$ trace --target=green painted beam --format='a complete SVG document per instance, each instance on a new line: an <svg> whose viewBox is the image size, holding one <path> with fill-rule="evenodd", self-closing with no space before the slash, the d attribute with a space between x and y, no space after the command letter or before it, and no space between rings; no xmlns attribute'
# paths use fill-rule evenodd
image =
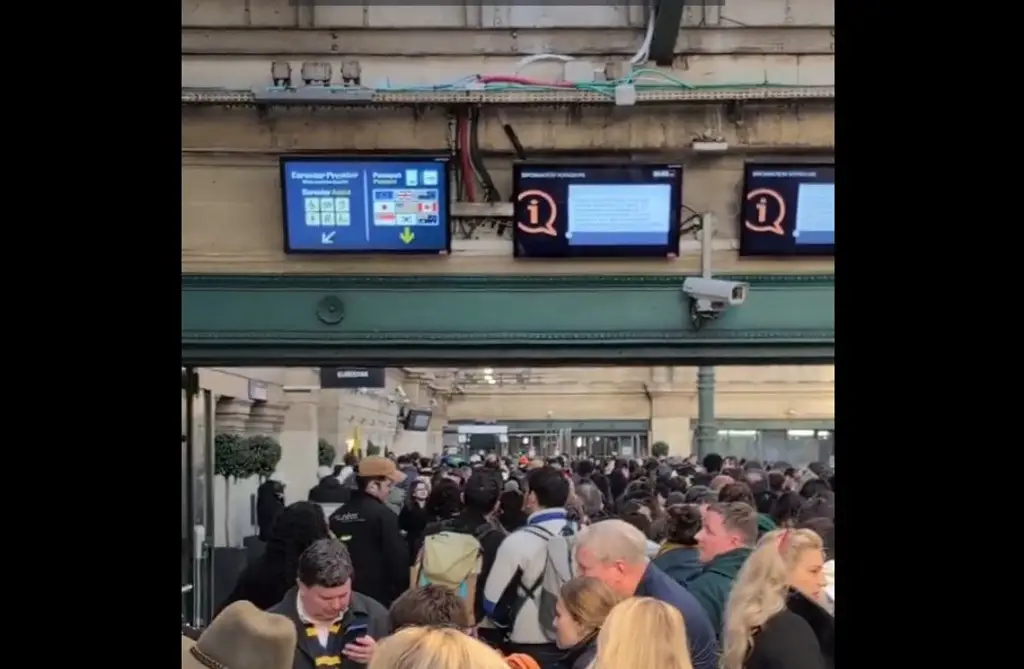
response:
<svg viewBox="0 0 1024 669"><path fill-rule="evenodd" d="M650 420L574 420L570 419L550 420L540 418L533 420L495 420L493 424L506 426L510 433L541 433L563 429L570 429L577 432L608 434L618 433L631 434L648 432L650 428ZM473 420L455 420L447 423L451 426L475 424Z"/></svg>
<svg viewBox="0 0 1024 669"><path fill-rule="evenodd" d="M725 419L719 418L716 422L717 429L722 430L726 429L737 430L834 430L834 420L798 419L769 420L757 419Z"/></svg>
<svg viewBox="0 0 1024 669"><path fill-rule="evenodd" d="M828 363L834 359L834 277L818 275L722 277L751 282L747 304L732 309L698 331L689 323L688 304L681 291L683 276L433 276L423 277L211 275L182 275L182 347L183 365L306 365L346 363L424 365L450 365L483 360L506 364L747 364Z"/></svg>

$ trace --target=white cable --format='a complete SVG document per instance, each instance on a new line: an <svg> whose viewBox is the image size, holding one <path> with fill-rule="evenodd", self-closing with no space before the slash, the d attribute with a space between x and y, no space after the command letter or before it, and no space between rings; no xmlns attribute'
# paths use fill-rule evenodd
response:
<svg viewBox="0 0 1024 669"><path fill-rule="evenodd" d="M516 64L513 75L519 75L522 70L534 63L550 60L554 60L562 62L567 62L574 61L575 57L559 54L534 54L523 58Z"/></svg>
<svg viewBox="0 0 1024 669"><path fill-rule="evenodd" d="M653 9L647 27L644 40L636 54L630 60L631 65L642 65L647 62L649 55L649 51L653 36L655 24L655 17Z"/></svg>
<svg viewBox="0 0 1024 669"><path fill-rule="evenodd" d="M653 36L655 24L655 15L653 7L650 12L650 16L643 41L637 52L630 60L631 65L643 65L649 59L649 51ZM553 60L565 63L576 60L573 56L561 54L550 54L544 53L526 56L517 62L513 72L514 77L519 75L525 68L534 63Z"/></svg>

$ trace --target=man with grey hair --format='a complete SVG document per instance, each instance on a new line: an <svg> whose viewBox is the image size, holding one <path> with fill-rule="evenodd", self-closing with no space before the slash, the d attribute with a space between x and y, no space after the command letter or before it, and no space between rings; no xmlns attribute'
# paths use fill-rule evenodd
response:
<svg viewBox="0 0 1024 669"><path fill-rule="evenodd" d="M717 643L715 631L701 604L683 587L650 562L647 557L647 539L639 529L619 519L609 519L586 528L576 537L575 552L579 575L598 578L624 597L639 596L651 597L671 605L681 612L685 622L690 655L694 669L717 669Z"/></svg>
<svg viewBox="0 0 1024 669"><path fill-rule="evenodd" d="M311 544L300 556L297 564L296 585L268 612L283 615L294 622L298 630L298 639L292 669L315 669L321 666L355 669L370 662L378 640L392 633L388 611L375 600L352 590L353 565L346 545L336 539L320 539Z"/></svg>
<svg viewBox="0 0 1024 669"><path fill-rule="evenodd" d="M582 482L576 488L576 496L580 500L587 522L591 523L606 519L607 517L604 511L604 498L597 486L590 482Z"/></svg>

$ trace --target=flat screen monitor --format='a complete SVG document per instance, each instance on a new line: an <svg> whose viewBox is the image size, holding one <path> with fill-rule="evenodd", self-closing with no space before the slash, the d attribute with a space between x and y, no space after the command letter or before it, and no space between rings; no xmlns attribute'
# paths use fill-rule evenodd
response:
<svg viewBox="0 0 1024 669"><path fill-rule="evenodd" d="M746 164L745 168L740 227L740 256L833 256L835 247L835 224L834 220L835 172L834 164Z"/></svg>
<svg viewBox="0 0 1024 669"><path fill-rule="evenodd" d="M450 252L449 197L449 160L443 156L404 157L366 156L291 155L280 158L285 249L286 253L351 254L446 254Z"/></svg>
<svg viewBox="0 0 1024 669"><path fill-rule="evenodd" d="M567 164L525 162L515 165L513 174L514 206L513 242L515 258L590 258L677 257L679 251L682 167L674 164Z"/></svg>
<svg viewBox="0 0 1024 669"><path fill-rule="evenodd" d="M413 431L428 431L432 415L431 410L419 409L410 409L405 412L403 419L403 426L406 430Z"/></svg>

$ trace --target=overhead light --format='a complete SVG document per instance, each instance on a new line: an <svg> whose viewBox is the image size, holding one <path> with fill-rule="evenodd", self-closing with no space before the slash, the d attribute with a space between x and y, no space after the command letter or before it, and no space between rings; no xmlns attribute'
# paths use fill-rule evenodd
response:
<svg viewBox="0 0 1024 669"><path fill-rule="evenodd" d="M497 381L492 377L487 377L486 380L488 384L493 385L497 383Z"/></svg>
<svg viewBox="0 0 1024 669"><path fill-rule="evenodd" d="M489 376L493 375L493 371L495 371L491 368L485 368L484 370L483 368L483 373L485 376Z"/></svg>

